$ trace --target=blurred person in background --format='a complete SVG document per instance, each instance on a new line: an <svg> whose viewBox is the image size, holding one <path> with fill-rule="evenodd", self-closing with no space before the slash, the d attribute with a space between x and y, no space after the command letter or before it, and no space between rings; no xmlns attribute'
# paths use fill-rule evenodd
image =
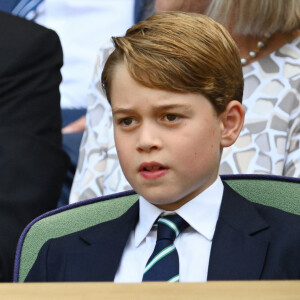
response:
<svg viewBox="0 0 300 300"><path fill-rule="evenodd" d="M0 281L12 281L13 266L16 248L19 237L27 224L35 218L49 210L56 208L69 160L62 148L62 143L59 86L61 79L60 69L63 62L62 48L58 37L56 33L32 22L0 11L0 153L0 276Z"/></svg>

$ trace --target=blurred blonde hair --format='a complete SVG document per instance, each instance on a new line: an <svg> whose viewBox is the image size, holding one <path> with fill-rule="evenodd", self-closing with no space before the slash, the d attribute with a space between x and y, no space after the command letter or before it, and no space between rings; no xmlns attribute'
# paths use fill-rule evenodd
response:
<svg viewBox="0 0 300 300"><path fill-rule="evenodd" d="M262 36L267 33L271 34L277 32L289 32L300 28L300 0L212 0L205 14L222 24L227 28L232 27L231 29L234 34L258 36Z"/></svg>
<svg viewBox="0 0 300 300"><path fill-rule="evenodd" d="M127 31L125 36L113 38L115 49L109 57L104 67L102 75L102 85L110 102L111 85L116 65L124 62L132 78L146 87L182 93L198 93L207 97L213 105L217 113L223 112L229 101L234 100L242 101L243 89L243 78L239 52L235 43L225 28L210 18L200 14L177 12L166 12L156 14L132 27Z"/></svg>

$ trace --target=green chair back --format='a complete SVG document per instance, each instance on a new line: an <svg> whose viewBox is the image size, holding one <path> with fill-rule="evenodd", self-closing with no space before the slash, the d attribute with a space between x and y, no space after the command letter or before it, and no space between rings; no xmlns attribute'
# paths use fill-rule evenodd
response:
<svg viewBox="0 0 300 300"><path fill-rule="evenodd" d="M129 191L80 202L51 211L32 221L24 230L20 238L17 250L15 263L14 278L14 282L23 282L35 261L39 251L45 242L50 239L59 237L82 230L95 225L117 218L127 211L138 199L138 195L134 191ZM250 201L278 208L282 210L300 215L300 179L275 176L255 175L226 175L221 178L241 195Z"/></svg>

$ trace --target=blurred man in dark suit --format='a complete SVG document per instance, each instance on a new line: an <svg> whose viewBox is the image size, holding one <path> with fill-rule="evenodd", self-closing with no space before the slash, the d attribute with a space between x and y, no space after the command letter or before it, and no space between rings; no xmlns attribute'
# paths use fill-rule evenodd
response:
<svg viewBox="0 0 300 300"><path fill-rule="evenodd" d="M34 218L43 213L56 207L69 160L61 147L61 125L59 85L61 81L60 69L63 61L61 45L57 34L53 31L21 18L0 12L0 153L0 281L12 281L14 255L18 239L25 226Z"/></svg>

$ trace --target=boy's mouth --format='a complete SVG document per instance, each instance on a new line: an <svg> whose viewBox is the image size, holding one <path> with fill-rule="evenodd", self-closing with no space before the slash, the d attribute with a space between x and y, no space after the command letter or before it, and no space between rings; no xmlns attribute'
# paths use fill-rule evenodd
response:
<svg viewBox="0 0 300 300"><path fill-rule="evenodd" d="M146 163L142 163L139 168L139 173L146 179L155 179L165 175L167 173L168 169L168 167L156 162L148 162Z"/></svg>
<svg viewBox="0 0 300 300"><path fill-rule="evenodd" d="M167 167L159 163L155 162L151 162L147 163L142 163L139 168L140 173L142 171L150 171L148 172L160 170L167 169Z"/></svg>

